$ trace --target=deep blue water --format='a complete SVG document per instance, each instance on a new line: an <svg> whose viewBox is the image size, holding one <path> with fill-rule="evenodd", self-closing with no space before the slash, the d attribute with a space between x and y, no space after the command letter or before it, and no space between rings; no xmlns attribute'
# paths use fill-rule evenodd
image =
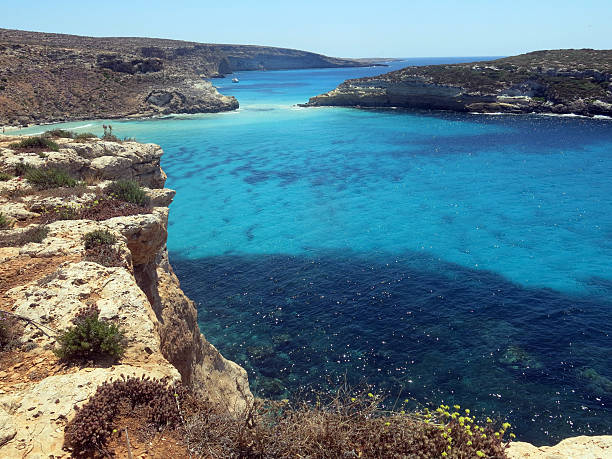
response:
<svg viewBox="0 0 612 459"><path fill-rule="evenodd" d="M400 111L365 111L337 108L302 109L293 105L334 87L346 78L375 74L388 69L366 68L238 73L238 85L227 79L214 81L223 93L235 95L242 105L239 112L113 123L115 133L161 144L166 153L161 164L169 175L167 185L179 191L171 208L168 246L174 267L187 294L198 303L200 328L224 355L247 368L253 389L261 395L285 398L309 388L328 390L340 381L373 384L377 392L425 403L458 403L486 415L495 415L513 422L519 439L548 444L568 435L612 433L612 326L610 321L612 284L612 121L538 116L498 116ZM66 126L99 132L101 123L71 123Z"/></svg>

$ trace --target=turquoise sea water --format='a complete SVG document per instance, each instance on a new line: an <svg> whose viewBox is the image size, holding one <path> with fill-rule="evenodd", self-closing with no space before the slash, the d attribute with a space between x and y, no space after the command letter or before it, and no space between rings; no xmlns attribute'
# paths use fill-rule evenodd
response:
<svg viewBox="0 0 612 459"><path fill-rule="evenodd" d="M161 144L166 153L161 164L169 175L167 185L179 191L171 208L168 246L172 263L188 295L198 303L201 330L224 355L247 368L253 389L261 395L284 398L309 389L327 389L342 381L371 384L390 397L413 398L421 404L458 403L483 414L499 416L512 422L520 439L547 444L570 435L612 432L612 326L610 321L612 284L612 121L538 116L495 116L391 110L370 111L336 108L300 108L295 106L349 78L378 73L389 69L369 68L238 73L238 85L227 79L214 81L223 93L237 96L242 106L238 112L113 123L115 133ZM99 133L102 122L66 124Z"/></svg>

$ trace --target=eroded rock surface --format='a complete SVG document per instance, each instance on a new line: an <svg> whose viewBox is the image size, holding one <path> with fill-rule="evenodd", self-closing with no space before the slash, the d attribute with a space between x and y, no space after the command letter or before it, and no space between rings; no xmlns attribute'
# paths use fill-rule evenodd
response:
<svg viewBox="0 0 612 459"><path fill-rule="evenodd" d="M507 454L510 459L601 459L612 458L612 436L579 436L566 439L554 446L548 447L537 447L528 443L522 442L513 442L507 450Z"/></svg>
<svg viewBox="0 0 612 459"><path fill-rule="evenodd" d="M0 188L0 211L17 220L16 228L0 230L0 308L26 318L18 360L0 372L0 457L69 457L69 452L62 449L64 427L74 414L74 407L82 405L102 382L124 375L167 377L191 386L202 397L225 405L231 410L239 410L252 398L245 370L226 359L199 333L195 306L182 291L168 261L166 248L168 208L175 192L163 188L165 175L158 165L162 152L156 145L94 141L83 143L61 140L61 150L43 157L35 153L20 153L8 148L8 141L0 142L0 170L12 173L15 165L22 162L36 166L63 167L81 179L92 174L107 179L118 177L134 179L144 184L154 207L135 215L117 216L100 221L84 220L61 220L48 223L46 236L39 242L18 243L21 234L40 224L43 210L53 206L79 206L91 199L106 182L73 191L66 189L56 195L36 191L23 179L11 179ZM58 332L69 326L78 310L89 305L98 306L101 317L120 324L127 338L126 354L116 364L97 366L93 364L65 365L51 352ZM98 229L108 230L116 236L115 248L120 257L119 266L105 267L95 261L85 261L84 234Z"/></svg>

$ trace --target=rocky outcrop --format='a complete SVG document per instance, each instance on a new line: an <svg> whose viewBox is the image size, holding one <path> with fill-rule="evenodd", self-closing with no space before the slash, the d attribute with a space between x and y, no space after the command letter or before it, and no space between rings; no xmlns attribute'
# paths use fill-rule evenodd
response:
<svg viewBox="0 0 612 459"><path fill-rule="evenodd" d="M200 397L225 405L230 411L239 411L252 399L245 370L226 359L199 333L195 305L183 293L168 261L166 246L168 207L175 192L163 188L165 177L158 164L162 153L160 147L129 142L118 143L93 140L86 143L60 139L61 150L43 157L35 153L18 153L7 147L9 140L0 141L0 170L10 172L21 162L40 166L65 167L78 177L89 177L93 170L98 177L110 178L114 175L139 180L145 184L155 206L152 210L135 215L119 216L100 221L84 220L61 220L47 224L48 233L41 242L15 243L17 236L37 224L41 209L53 205L79 205L96 195L96 184L71 195L69 189L56 196L37 193L23 180L16 178L0 183L0 212L20 221L16 228L0 231L0 308L26 318L20 349L15 360L10 360L11 352L0 354L3 364L0 373L0 457L69 457L69 452L62 450L64 427L74 414L74 406L81 406L102 382L124 375L166 377L191 386ZM101 316L121 325L128 340L125 356L116 364L67 366L51 352L59 329L66 328L79 309L88 305L98 306ZM95 229L105 229L116 235L115 247L120 255L120 266L106 267L96 262L84 260L83 235Z"/></svg>
<svg viewBox="0 0 612 459"><path fill-rule="evenodd" d="M205 44L173 40L142 38L98 38L0 29L0 125L21 125L84 119L137 118L180 113L217 112L238 109L238 100L219 94L207 78L220 77L237 70L262 70L306 68L360 66L371 65L366 61L339 59L302 51L260 46Z"/></svg>
<svg viewBox="0 0 612 459"><path fill-rule="evenodd" d="M506 452L510 459L602 459L612 457L612 436L580 436L566 439L554 446L546 447L548 446L539 447L523 442L512 442Z"/></svg>
<svg viewBox="0 0 612 459"><path fill-rule="evenodd" d="M536 113L573 114L588 116L603 115L612 117L612 50L556 50L536 52L492 61L462 64L410 67L374 77L348 80L330 92L311 98L307 106L394 107L472 112Z"/></svg>
<svg viewBox="0 0 612 459"><path fill-rule="evenodd" d="M59 167L79 177L92 178L103 180L133 179L150 188L162 188L167 177L160 167L160 161L163 151L158 145L125 141L121 142L111 142L100 140L75 141L61 138L53 140L61 146L58 152L49 151L41 155L34 153L20 153L9 148L10 144L18 138L2 137L0 141L0 169L11 173L19 163L35 167L48 166Z"/></svg>

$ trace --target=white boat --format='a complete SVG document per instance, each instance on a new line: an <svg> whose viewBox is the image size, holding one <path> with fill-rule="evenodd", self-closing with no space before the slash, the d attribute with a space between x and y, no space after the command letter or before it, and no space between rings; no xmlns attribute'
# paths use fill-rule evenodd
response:
<svg viewBox="0 0 612 459"><path fill-rule="evenodd" d="M239 81L239 79L237 78L233 78L232 81L234 83L238 83Z"/></svg>

